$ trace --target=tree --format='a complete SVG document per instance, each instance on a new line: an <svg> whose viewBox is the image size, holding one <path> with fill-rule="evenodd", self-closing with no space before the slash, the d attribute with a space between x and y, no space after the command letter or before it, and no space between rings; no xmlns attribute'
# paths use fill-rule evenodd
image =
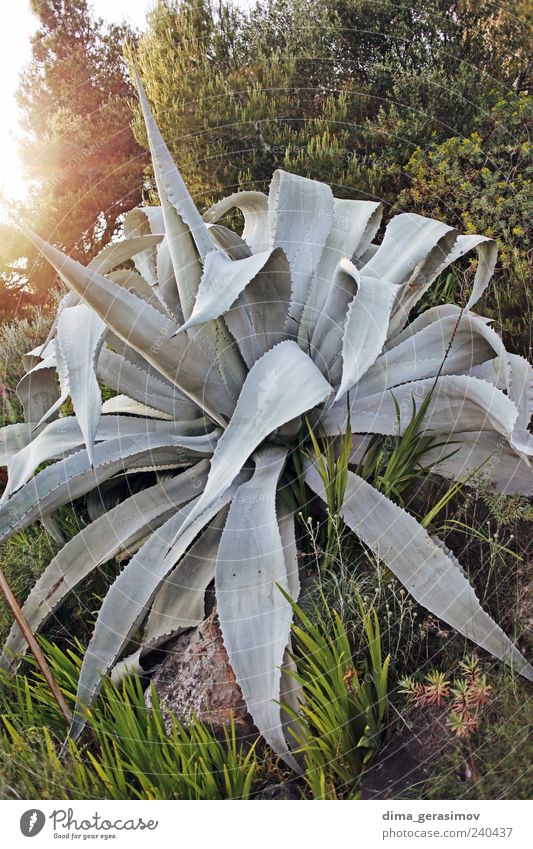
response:
<svg viewBox="0 0 533 849"><path fill-rule="evenodd" d="M134 95L122 52L123 42L133 34L124 26L104 25L102 20L92 16L87 0L31 0L31 8L39 20L39 27L32 40L32 60L22 75L18 96L24 134L21 144L21 157L32 190L22 214L32 227L85 263L111 238L123 213L138 204L142 197L144 156L132 133L130 99ZM4 281L14 283L9 271L15 261L18 276L23 265L27 285L41 293L47 290L53 278L26 242L19 239L9 245L4 244L0 268Z"/></svg>
<svg viewBox="0 0 533 849"><path fill-rule="evenodd" d="M391 0L267 0L246 11L236 11L212 0L160 0L150 17L148 30L140 39L135 57L161 129L198 200L207 202L239 187L262 187L277 166L332 183L338 194L373 195L392 200L402 187L402 168L415 148L456 135L469 135L473 121L512 86L528 87L528 31L510 11L496 10L492 0L418 0L406 4ZM138 108L135 132L142 145L146 142Z"/></svg>
<svg viewBox="0 0 533 849"><path fill-rule="evenodd" d="M291 159L290 170L311 171L320 178L314 163L310 168L306 160L311 156L316 160L323 155L323 144L330 144L324 133L332 122L345 120L344 103L331 88L331 56L327 56L332 28L316 0L304 0L295 4L285 2L273 11L273 19L245 15L223 4L217 5L208 0L161 0L149 18L149 30L140 38L135 57L157 121L198 203L206 203L240 187L264 187L276 167L287 166L286 157ZM337 155L337 166L332 174L330 160L324 177L333 183L343 172L343 163ZM147 144L138 108L135 130L139 142ZM280 40L278 30L282 8L285 13L285 36ZM286 38L289 26L293 36Z"/></svg>

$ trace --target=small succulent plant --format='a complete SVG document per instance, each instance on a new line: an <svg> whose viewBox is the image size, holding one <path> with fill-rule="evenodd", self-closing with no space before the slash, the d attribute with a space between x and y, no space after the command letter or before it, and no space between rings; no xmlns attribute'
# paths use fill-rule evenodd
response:
<svg viewBox="0 0 533 849"><path fill-rule="evenodd" d="M295 767L278 702L296 698L288 671L292 604L299 594L295 517L281 495L287 482L287 458L305 436L307 421L314 432L333 438L351 430L354 464L374 434L402 434L413 405L430 398L420 430L436 435L425 459L444 477L461 481L480 469L495 490L505 493L531 492L533 439L527 430L533 408L533 371L524 359L508 353L487 320L471 311L491 279L496 260L495 242L482 236L462 235L446 224L413 214L399 214L390 221L380 244L374 243L382 213L379 202L336 199L328 185L281 171L275 172L268 195L254 191L236 192L200 216L157 128L140 83L139 88L161 206L139 208L126 215L123 239L108 246L85 268L34 234L30 236L69 288L46 343L26 356L27 373L17 388L27 419L0 432L9 478L0 511L1 541L40 519L58 536L53 512L83 495L93 521L63 546L37 582L23 608L28 622L36 631L90 572L125 550L131 555L104 598L82 666L72 735L79 734L102 679L121 663L134 663L175 634L203 620L205 588L214 580L220 625L231 664L255 724L273 749ZM531 680L533 669L483 608L455 556L411 516L353 471L348 471L341 513L344 521L425 608ZM479 258L468 304L436 306L408 323L411 310L443 270L474 249ZM4 648L3 667L15 669L26 646L15 624ZM327 498L318 466L307 458L303 472L309 497ZM242 237L217 222L236 207L245 217ZM139 647L134 657L121 661L134 637ZM60 415L69 397L75 415ZM117 393L102 402L102 385Z"/></svg>
<svg viewBox="0 0 533 849"><path fill-rule="evenodd" d="M470 738L479 727L482 710L490 701L492 696L492 687L488 684L486 675L481 673L478 659L473 656L459 663L459 672L452 683L447 679L444 672L433 670L424 676L424 682L418 682L411 676L402 679L399 683L399 692L405 694L413 705L420 708L426 707L439 708L446 718L446 726L457 738Z"/></svg>

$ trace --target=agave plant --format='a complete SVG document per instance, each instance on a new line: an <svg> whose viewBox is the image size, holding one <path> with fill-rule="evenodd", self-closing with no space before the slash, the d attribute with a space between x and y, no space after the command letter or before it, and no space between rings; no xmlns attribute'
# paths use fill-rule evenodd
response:
<svg viewBox="0 0 533 849"><path fill-rule="evenodd" d="M273 749L294 766L279 704L294 697L288 672L292 604L299 592L295 518L280 494L290 484L287 461L309 423L314 432L332 437L351 429L355 463L373 434L402 434L412 406L430 398L420 431L436 435L425 461L446 478L466 481L479 468L496 492L530 492L533 441L527 429L533 407L533 371L524 359L508 353L487 320L470 311L487 286L496 262L495 242L481 236L460 235L449 225L413 214L399 214L390 221L379 244L374 243L382 212L379 202L335 199L328 185L277 170L267 193L236 192L200 216L158 130L139 84L161 207L138 208L126 216L123 239L107 247L85 268L34 234L30 236L69 288L46 343L26 356L27 373L18 386L26 421L1 431L9 479L0 510L0 539L4 540L39 519L57 536L54 510L83 496L93 521L63 546L37 582L22 610L35 631L91 571L125 550L130 557L104 598L82 666L72 734L77 736L104 677L121 663L139 662L153 648L204 619L204 591L214 579L219 622L229 659L255 724ZM351 470L341 510L345 522L424 607L531 680L533 669L482 608L456 557L411 516ZM479 258L468 304L435 306L408 323L410 312L441 272L473 249ZM14 624L1 663L14 671L25 648L22 632ZM308 459L303 467L308 496L326 500L324 482L315 463ZM236 207L245 217L242 237L216 222ZM101 385L118 393L102 404ZM68 397L75 415L60 415ZM134 637L137 651L123 661Z"/></svg>

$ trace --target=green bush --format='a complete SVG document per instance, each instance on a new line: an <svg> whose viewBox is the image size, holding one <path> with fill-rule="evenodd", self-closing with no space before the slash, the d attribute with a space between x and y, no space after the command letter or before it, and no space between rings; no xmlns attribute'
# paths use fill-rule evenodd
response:
<svg viewBox="0 0 533 849"><path fill-rule="evenodd" d="M532 270L533 243L531 190L533 178L533 97L525 94L501 97L475 123L476 129L467 138L453 137L439 144L432 144L427 149L417 148L404 168L410 184L399 197L394 211L407 210L446 220L451 225L466 233L479 233L496 239L499 247L499 257L494 279L486 296L481 310L494 319L509 349L525 356L531 355L531 321L533 294L528 280ZM473 278L473 266L469 265L463 277L456 280L456 288L467 290ZM451 291L447 299L454 297Z"/></svg>

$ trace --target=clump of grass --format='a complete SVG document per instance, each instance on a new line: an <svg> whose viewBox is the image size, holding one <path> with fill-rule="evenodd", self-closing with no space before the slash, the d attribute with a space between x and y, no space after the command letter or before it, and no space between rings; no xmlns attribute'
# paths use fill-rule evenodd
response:
<svg viewBox="0 0 533 849"><path fill-rule="evenodd" d="M97 603L115 578L117 571L116 561L112 560L95 571L84 583L81 589L73 592L62 607L55 612L45 627L45 634L62 648L68 647L77 639L86 645L90 638L98 607ZM0 565L19 603L23 603L33 585L61 547L39 523L30 528L16 535L2 545L0 549ZM69 539L84 526L79 511L66 506L54 515L54 523L64 539ZM5 640L13 622L12 613L0 594L0 642Z"/></svg>
<svg viewBox="0 0 533 849"><path fill-rule="evenodd" d="M318 438L308 426L312 447L311 459L319 471L326 495L326 518L315 518L308 506L305 519L307 571L316 582L304 587L308 594L316 599L313 586L318 585L328 604L337 610L355 648L359 647L362 630L359 599L363 595L365 603L376 610L380 620L384 647L409 670L416 668L416 662L426 662L430 654L430 638L435 636L425 625L425 617L391 572L370 553L344 524L341 513L352 449L352 435L349 428L336 438ZM430 479L430 469L423 465L423 457L436 443L435 436L420 431L432 395L431 391L417 408L414 398L410 419L401 436L377 436L371 439L363 457L355 471L392 500L416 514L412 493L414 488ZM449 488L417 517L428 528L445 512L462 487L457 484ZM305 491L301 497L301 505L309 503ZM401 424L401 411L396 404L397 420ZM303 607L307 604L304 594Z"/></svg>
<svg viewBox="0 0 533 849"><path fill-rule="evenodd" d="M153 689L151 709L146 707L143 684L135 675L116 685L106 678L97 705L88 714L88 732L85 743L76 743L69 738L61 755L65 730L50 693L38 674L3 679L0 749L8 755L1 775L6 798L199 799L250 798L258 760L253 746L244 749L239 745L233 724L227 727L223 741L216 739L205 725L193 718L185 725L174 718L171 733L167 736L157 695ZM51 643L44 642L47 656L67 702L73 706L81 660L78 650L63 652Z"/></svg>
<svg viewBox="0 0 533 849"><path fill-rule="evenodd" d="M373 486L385 495L403 506L405 493L414 482L428 476L430 470L421 463L425 454L432 448L441 447L434 435L421 433L421 427L432 397L432 392L429 392L418 408L413 397L411 417L401 436L396 437L378 435L372 438L363 458L357 469L357 473L366 480L371 480ZM401 424L401 409L394 398L398 428Z"/></svg>
<svg viewBox="0 0 533 849"><path fill-rule="evenodd" d="M58 545L52 540L40 525L34 525L33 527L12 537L9 541L3 544L0 550L0 565L16 597L20 600L24 599L39 576L45 568L58 549ZM0 594L0 640L4 640L11 626L12 620L12 615L4 600Z"/></svg>
<svg viewBox="0 0 533 849"><path fill-rule="evenodd" d="M255 747L238 741L233 723L225 730L222 741L193 716L185 722L173 717L171 733L167 733L156 691L152 688L150 709L145 705L145 684L135 675L117 684L106 678L97 702L87 714L87 730L81 742L66 741L64 720L32 657L26 663L26 674L0 679L0 751L3 756L0 789L3 798L199 799L246 799L258 794L269 779L287 779L286 768L276 764L269 752L261 760ZM288 708L304 773L299 783L303 798L348 798L357 795L357 787L366 766L378 750L384 734L388 707L387 688L389 659L382 656L379 624L375 613L361 606L365 652L354 659L346 630L339 616L324 605L313 622L295 604L294 655L298 670L294 674L306 701L297 712ZM82 657L80 643L64 651L54 643L42 639L46 656L68 706L73 707Z"/></svg>
<svg viewBox="0 0 533 849"><path fill-rule="evenodd" d="M348 478L348 468L350 455L352 447L352 434L348 423L346 431L334 440L327 438L317 439L312 426L307 422L308 433L312 444L312 449L307 455L316 465L323 483L326 497L326 524L320 529L323 540L321 554L322 554L321 571L327 571L339 556L342 538L347 532L341 514Z"/></svg>
<svg viewBox="0 0 533 849"><path fill-rule="evenodd" d="M383 658L378 618L374 610L366 610L360 598L359 603L365 652L354 658L347 631L339 614L328 607L326 600L322 597L322 606L311 619L298 605L293 605L295 620L292 630L294 651L292 656L298 668L292 675L301 688L302 704L298 712L286 707L293 719L292 732L298 745L296 752L303 759L305 785L313 798L353 798L365 769L380 747L386 726L388 707L388 677L390 656Z"/></svg>

